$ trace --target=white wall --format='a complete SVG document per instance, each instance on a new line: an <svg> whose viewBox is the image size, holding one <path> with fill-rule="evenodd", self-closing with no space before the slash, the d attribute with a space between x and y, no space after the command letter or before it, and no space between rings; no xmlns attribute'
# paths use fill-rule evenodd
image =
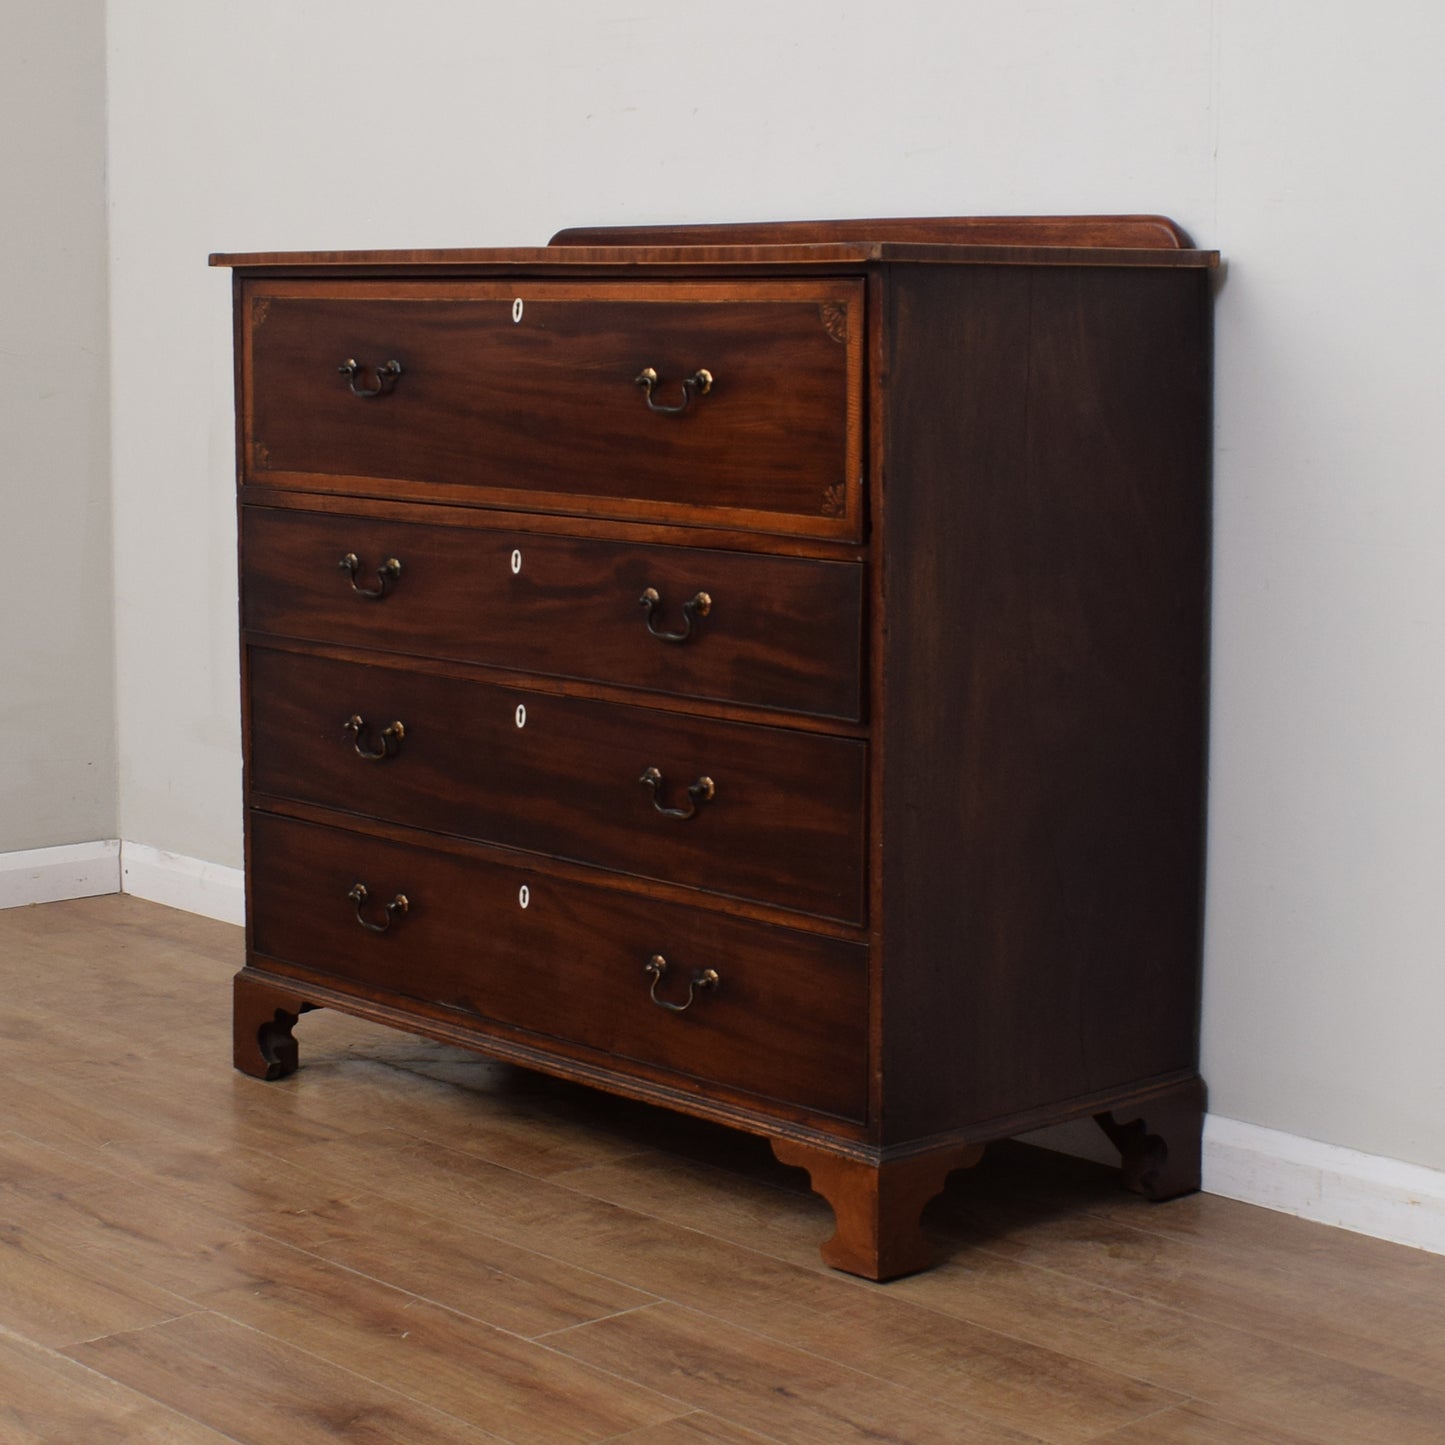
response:
<svg viewBox="0 0 1445 1445"><path fill-rule="evenodd" d="M888 214L1161 210L1230 258L1218 309L1217 623L1204 1067L1223 1115L1445 1169L1445 1054L1431 1034L1445 1007L1440 951L1445 702L1434 618L1445 609L1445 571L1432 554L1442 519L1436 336L1445 317L1433 244L1442 217L1430 163L1445 117L1434 6L1315 0L1058 0L1008 7L971 0L898 0L887 8L810 0L709 6L366 0L126 0L110 7L114 447L122 829L125 838L225 864L240 862L228 278L203 266L208 250L537 243L562 224Z"/></svg>
<svg viewBox="0 0 1445 1445"><path fill-rule="evenodd" d="M108 479L105 61L104 0L49 0L44 4L7 4L0 27L0 353L0 853L115 837L116 813L110 534Z"/></svg>
<svg viewBox="0 0 1445 1445"><path fill-rule="evenodd" d="M1235 1118L1436 1168L1445 1167L1445 428L1445 284L1436 251L1445 223L1437 147L1445 130L1445 8L1429 3L1239 3L1223 9L1217 233L1232 262L1217 314L1216 567L1212 796L1205 1044L1214 1109Z"/></svg>

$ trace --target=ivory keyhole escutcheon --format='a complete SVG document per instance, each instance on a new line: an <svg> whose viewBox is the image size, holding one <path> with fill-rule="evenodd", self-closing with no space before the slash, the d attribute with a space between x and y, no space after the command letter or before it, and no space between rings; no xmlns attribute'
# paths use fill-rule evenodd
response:
<svg viewBox="0 0 1445 1445"><path fill-rule="evenodd" d="M523 301L520 297L515 299L512 305L512 319L515 324L521 323L524 307Z"/></svg>
<svg viewBox="0 0 1445 1445"><path fill-rule="evenodd" d="M530 901L530 890L528 885L524 884L520 886L518 893L518 902L520 907L524 910L528 908Z"/></svg>
<svg viewBox="0 0 1445 1445"><path fill-rule="evenodd" d="M519 549L514 549L511 554L510 561L511 572L515 575L520 573L522 566L522 555Z"/></svg>
<svg viewBox="0 0 1445 1445"><path fill-rule="evenodd" d="M515 722L518 729L524 728L526 724L526 717L527 717L525 705L520 704L516 707L515 714Z"/></svg>

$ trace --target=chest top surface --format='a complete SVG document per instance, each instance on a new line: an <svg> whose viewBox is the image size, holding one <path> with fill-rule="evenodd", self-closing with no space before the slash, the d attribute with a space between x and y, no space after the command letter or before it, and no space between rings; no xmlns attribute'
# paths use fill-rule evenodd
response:
<svg viewBox="0 0 1445 1445"><path fill-rule="evenodd" d="M213 266L310 272L487 271L612 272L627 268L690 269L833 269L875 262L899 263L1215 267L1219 253L1197 249L1177 223L1160 216L1134 216L891 218L886 219L570 228L556 233L546 247L215 253L210 259Z"/></svg>

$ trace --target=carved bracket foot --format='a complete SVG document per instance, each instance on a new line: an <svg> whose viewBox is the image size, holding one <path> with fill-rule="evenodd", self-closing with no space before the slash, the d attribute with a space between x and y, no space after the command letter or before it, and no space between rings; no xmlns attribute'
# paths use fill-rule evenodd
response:
<svg viewBox="0 0 1445 1445"><path fill-rule="evenodd" d="M822 1260L831 1267L879 1282L928 1268L934 1262L932 1248L919 1223L923 1207L941 1191L951 1170L973 1166L982 1156L983 1146L959 1146L873 1163L834 1154L823 1148L789 1139L772 1139L773 1152L781 1162L807 1169L813 1189L833 1207L836 1227L834 1235L820 1247Z"/></svg>
<svg viewBox="0 0 1445 1445"><path fill-rule="evenodd" d="M234 1066L243 1073L266 1080L280 1079L294 1072L299 1062L297 1043L292 1032L300 1014L310 1007L298 996L244 970L235 976L233 1016L234 1040Z"/></svg>
<svg viewBox="0 0 1445 1445"><path fill-rule="evenodd" d="M1201 1142L1205 1103L1204 1082L1196 1079L1127 1108L1095 1115L1095 1120L1121 1152L1124 1186L1151 1200L1162 1201L1199 1190L1201 1179Z"/></svg>

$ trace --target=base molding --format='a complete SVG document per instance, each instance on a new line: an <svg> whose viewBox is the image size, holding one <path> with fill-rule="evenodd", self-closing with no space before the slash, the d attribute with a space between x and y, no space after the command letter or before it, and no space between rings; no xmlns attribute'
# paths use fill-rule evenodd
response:
<svg viewBox="0 0 1445 1445"><path fill-rule="evenodd" d="M0 854L0 910L123 892L178 909L238 925L244 924L244 871L210 863L124 840L111 839Z"/></svg>
<svg viewBox="0 0 1445 1445"><path fill-rule="evenodd" d="M78 844L57 846L0 854L0 909L108 894L120 891L120 840L110 839Z"/></svg>
<svg viewBox="0 0 1445 1445"><path fill-rule="evenodd" d="M146 900L236 925L245 925L244 870L206 862L143 844L123 841L120 846L121 877L120 890Z"/></svg>
<svg viewBox="0 0 1445 1445"><path fill-rule="evenodd" d="M1344 1148L1211 1114L1205 1121L1203 1161L1205 1192L1445 1255L1445 1172Z"/></svg>

